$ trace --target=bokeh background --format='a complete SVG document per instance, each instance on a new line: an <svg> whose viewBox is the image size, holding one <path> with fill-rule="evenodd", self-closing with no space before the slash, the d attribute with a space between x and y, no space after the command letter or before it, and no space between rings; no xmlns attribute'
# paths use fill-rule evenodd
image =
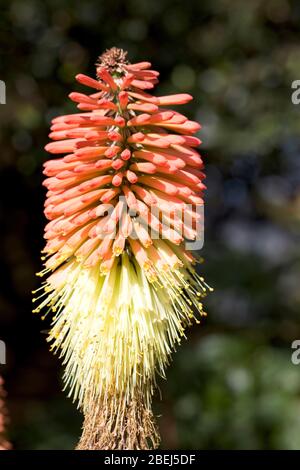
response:
<svg viewBox="0 0 300 470"><path fill-rule="evenodd" d="M0 79L5 80L7 88L7 105L0 105L0 122L1 154L0 158L1 228L0 338L7 343L7 366L0 366L5 377L11 421L9 433L15 449L72 449L80 433L81 417L61 389L61 371L59 362L48 350L43 331L48 326L31 313L31 292L38 284L35 274L41 267L40 257L44 221L43 212L42 164L46 157L44 150L51 117L75 109L66 96L75 88L74 77L79 72L93 75L96 58L106 48L117 46L128 50L131 61L150 60L161 73L161 81L155 93L189 92L196 98L184 109L189 116L200 121L203 127L200 133L207 174L205 246L202 251L205 261L202 270L207 280L216 290L206 300L208 317L204 324L190 330L188 340L177 353L168 372L168 381L161 383L163 401L156 399L155 410L161 417L162 447L173 449L300 449L300 367L291 363L291 342L300 337L300 108L291 103L291 82L300 78L300 3L296 0L188 0L130 0L122 1L86 0L0 1L0 36L1 50Z"/></svg>

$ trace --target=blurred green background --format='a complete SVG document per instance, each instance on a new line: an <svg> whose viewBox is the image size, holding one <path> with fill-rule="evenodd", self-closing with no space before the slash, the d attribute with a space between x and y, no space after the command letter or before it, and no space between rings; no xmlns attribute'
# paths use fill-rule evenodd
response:
<svg viewBox="0 0 300 470"><path fill-rule="evenodd" d="M173 449L300 449L300 366L291 364L291 342L300 337L300 284L300 108L291 103L291 82L300 78L300 3L296 0L188 0L128 0L124 1L78 0L13 0L0 2L1 79L6 81L7 105L0 105L1 156L0 160L1 230L0 338L7 343L7 365L0 370L5 376L11 422L9 433L15 449L72 449L80 433L81 417L61 389L61 371L58 359L49 352L42 330L47 326L31 313L31 291L39 284L34 273L40 269L39 253L42 246L44 190L41 185L49 122L53 116L76 108L66 99L69 92L79 88L73 77L79 72L94 75L94 64L99 54L108 47L117 46L128 50L131 61L149 60L162 75L156 94L187 92L194 95L194 101L185 107L185 112L204 126L198 136L203 140L202 153L206 162L207 179L205 244L202 253L206 261L202 268L206 279L216 290L205 301L209 315L205 323L190 330L188 340L177 353L168 372L168 382L161 382L163 401L156 397L155 412L161 415L162 448Z"/></svg>

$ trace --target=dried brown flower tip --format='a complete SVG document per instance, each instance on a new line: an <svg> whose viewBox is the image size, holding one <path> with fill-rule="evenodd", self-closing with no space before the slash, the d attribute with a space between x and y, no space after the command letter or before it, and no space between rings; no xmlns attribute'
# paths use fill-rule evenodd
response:
<svg viewBox="0 0 300 470"><path fill-rule="evenodd" d="M127 57L127 52L120 48L115 47L111 47L113 48L108 49L102 54L99 57L96 63L97 68L98 67L104 67L108 69L111 73L115 72L119 72L123 71L119 68L124 64L129 64L129 62L126 57Z"/></svg>

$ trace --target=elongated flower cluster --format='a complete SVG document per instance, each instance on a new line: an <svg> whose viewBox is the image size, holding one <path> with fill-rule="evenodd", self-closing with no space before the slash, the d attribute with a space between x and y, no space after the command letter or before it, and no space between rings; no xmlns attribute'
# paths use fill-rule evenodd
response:
<svg viewBox="0 0 300 470"><path fill-rule="evenodd" d="M154 97L148 92L158 81L158 72L151 70L148 61L130 65L123 50L113 48L102 55L97 66L97 80L82 74L75 76L78 82L92 89L88 94L73 92L69 95L81 112L53 118L50 137L53 141L45 147L53 155L65 155L46 162L44 172L47 177L44 184L48 190L44 214L50 220L46 227L45 268L40 274L48 274L36 311L47 306L47 312L54 312L52 328L49 335L52 346L64 359L66 385L83 410L87 420L79 448L143 448L157 445L155 428L152 422L150 405L157 375L164 376L171 352L180 341L186 327L194 317L198 323L203 312L201 300L208 287L195 270L196 259L185 247L185 242L197 240L197 226L203 222L203 214L196 209L203 206L203 162L196 148L201 142L193 135L201 126L168 106L185 104L193 98L187 94ZM132 430L137 419L143 420L144 432ZM95 415L96 405L98 418L91 426L90 417Z"/></svg>

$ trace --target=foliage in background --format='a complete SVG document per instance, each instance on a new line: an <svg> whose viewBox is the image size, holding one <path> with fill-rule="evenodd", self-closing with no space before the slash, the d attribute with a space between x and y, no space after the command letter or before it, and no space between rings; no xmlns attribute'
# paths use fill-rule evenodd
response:
<svg viewBox="0 0 300 470"><path fill-rule="evenodd" d="M56 363L48 352L41 330L48 327L31 315L30 292L37 284L34 274L40 267L39 255L43 222L41 216L44 193L41 187L41 165L45 158L43 150L51 117L74 109L72 104L61 107L78 71L94 74L94 63L101 50L114 45L128 50L133 61L149 58L161 73L161 83L156 93L189 92L195 96L194 102L186 107L185 113L204 124L200 136L207 167L206 241L203 251L205 277L216 290L206 301L209 314L206 323L190 332L191 341L180 349L169 372L169 382L160 384L166 403L157 402L157 412L162 414L164 448L273 448L300 449L300 368L290 362L291 342L300 336L299 312L300 298L298 283L300 273L299 228L300 190L300 108L291 103L291 82L300 78L300 53L299 38L300 4L295 0L202 0L154 0L149 8L149 0L106 1L52 0L0 1L0 31L1 51L0 78L7 84L7 105L0 105L1 130L0 189L1 245L4 249L1 266L0 319L0 336L8 346L7 382L14 448L24 449L72 448L80 425L80 417L61 393Z"/></svg>

